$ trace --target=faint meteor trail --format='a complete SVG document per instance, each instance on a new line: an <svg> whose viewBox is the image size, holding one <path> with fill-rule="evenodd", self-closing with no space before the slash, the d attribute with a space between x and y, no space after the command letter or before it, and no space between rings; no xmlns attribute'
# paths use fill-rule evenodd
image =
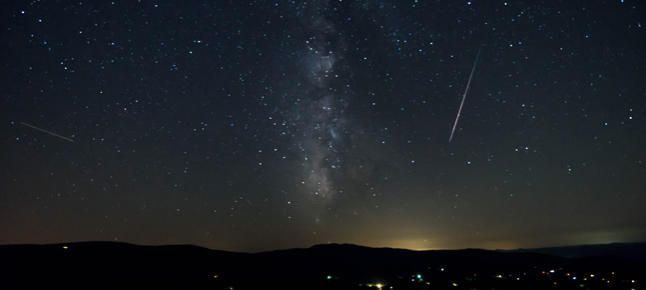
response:
<svg viewBox="0 0 646 290"><path fill-rule="evenodd" d="M74 140L70 138L63 136L47 130L37 127L28 123L22 122L19 123L27 127L43 132L52 136L57 137L69 142L74 142Z"/></svg>
<svg viewBox="0 0 646 290"><path fill-rule="evenodd" d="M479 59L480 52L480 48L479 48L473 64L463 96L456 116L451 132L449 139L449 143L452 141L461 113L466 98L468 93L473 76Z"/></svg>

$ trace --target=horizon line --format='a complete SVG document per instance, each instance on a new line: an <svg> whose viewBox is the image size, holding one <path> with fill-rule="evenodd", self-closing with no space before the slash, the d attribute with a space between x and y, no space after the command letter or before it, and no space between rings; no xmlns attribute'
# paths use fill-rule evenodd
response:
<svg viewBox="0 0 646 290"><path fill-rule="evenodd" d="M194 244L181 243L171 244L144 244L125 241L103 240L81 240L79 241L56 242L46 243L12 243L0 244L0 247L11 246L62 246L78 244L104 243L107 244L122 244L141 247L194 247L214 251L218 251L234 253L249 254L291 250L308 249L319 246L350 246L374 249L384 249L401 250L421 252L430 251L449 251L472 250L499 251L504 251L527 250L572 247L613 245L622 244L637 244L646 243L646 240L642 241L618 242L591 243L575 244L547 245L549 246L529 247L501 248L469 247L459 248L438 248L416 249L400 247L382 246L370 246L352 243L337 242L313 244L309 246L301 247L278 248L258 251L248 251L230 250L215 248Z"/></svg>

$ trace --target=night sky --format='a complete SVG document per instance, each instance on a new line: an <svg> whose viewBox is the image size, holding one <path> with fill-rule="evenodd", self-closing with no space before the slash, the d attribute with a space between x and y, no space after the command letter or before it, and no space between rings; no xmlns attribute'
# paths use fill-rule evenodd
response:
<svg viewBox="0 0 646 290"><path fill-rule="evenodd" d="M3 1L0 19L1 78L0 243L43 243L94 240L122 241L145 244L191 244L227 250L254 251L334 242L419 249L476 247L505 248L646 240L646 3L639 1L427 1L423 0L317 1L93 1ZM477 52L481 51L452 142L448 140Z"/></svg>

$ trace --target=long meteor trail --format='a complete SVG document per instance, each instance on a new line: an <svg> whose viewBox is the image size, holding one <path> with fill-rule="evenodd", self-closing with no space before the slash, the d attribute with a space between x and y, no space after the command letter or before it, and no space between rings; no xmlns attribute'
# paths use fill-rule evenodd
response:
<svg viewBox="0 0 646 290"><path fill-rule="evenodd" d="M74 142L74 140L72 139L58 134L44 129L38 127L25 122L20 122L21 125L37 130L55 137L57 137L66 141L70 142Z"/></svg>
<svg viewBox="0 0 646 290"><path fill-rule="evenodd" d="M480 49L479 48L473 64L463 96L453 125L449 139L449 143L452 141L461 113L464 104L468 93L473 76L478 62L480 53Z"/></svg>

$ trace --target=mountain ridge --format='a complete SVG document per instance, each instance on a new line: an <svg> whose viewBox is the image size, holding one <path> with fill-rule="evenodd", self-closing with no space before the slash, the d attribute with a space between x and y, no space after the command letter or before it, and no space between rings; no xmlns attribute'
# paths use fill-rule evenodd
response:
<svg viewBox="0 0 646 290"><path fill-rule="evenodd" d="M121 242L86 241L54 244L0 245L0 275L0 287L22 283L30 286L86 287L99 281L113 287L124 287L134 282L173 288L221 289L260 289L270 285L274 288L291 289L369 289L378 284L396 285L396 289L427 289L424 283L432 281L436 289L461 289L457 285L465 285L464 289L479 288L518 289L542 289L556 283L575 283L570 278L592 274L609 279L626 289L646 275L646 260L628 259L622 256L567 257L523 249L513 251L476 249L418 251L393 248L376 248L350 244L320 244L305 248L297 248L251 253L216 250L192 245L139 245ZM627 247L646 249L646 243L621 245ZM552 271L573 276L557 275L545 276ZM577 284L572 284L572 289L579 288ZM38 284L44 280L48 284Z"/></svg>
<svg viewBox="0 0 646 290"><path fill-rule="evenodd" d="M329 243L315 244L310 246L304 247L283 248L259 251L243 251L225 250L190 244L143 244L121 241L111 241L90 240L86 241L77 241L50 243L20 243L0 244L0 248L7 247L54 246L69 246L73 245L86 247L87 246L113 245L158 248L181 247L199 249L211 251L242 254L256 254L295 250L322 249L331 248L344 249L364 249L387 250L418 252L435 252L442 251L446 252L453 251L468 251L472 250L479 251L510 252L546 252L559 250L578 249L586 249L615 247L642 247L646 249L646 241L640 242L620 242L593 244L567 245L561 246L536 247L507 249L490 249L473 247L453 249L455 248L443 249L427 249L421 250L392 247L378 247L368 246L350 243Z"/></svg>

